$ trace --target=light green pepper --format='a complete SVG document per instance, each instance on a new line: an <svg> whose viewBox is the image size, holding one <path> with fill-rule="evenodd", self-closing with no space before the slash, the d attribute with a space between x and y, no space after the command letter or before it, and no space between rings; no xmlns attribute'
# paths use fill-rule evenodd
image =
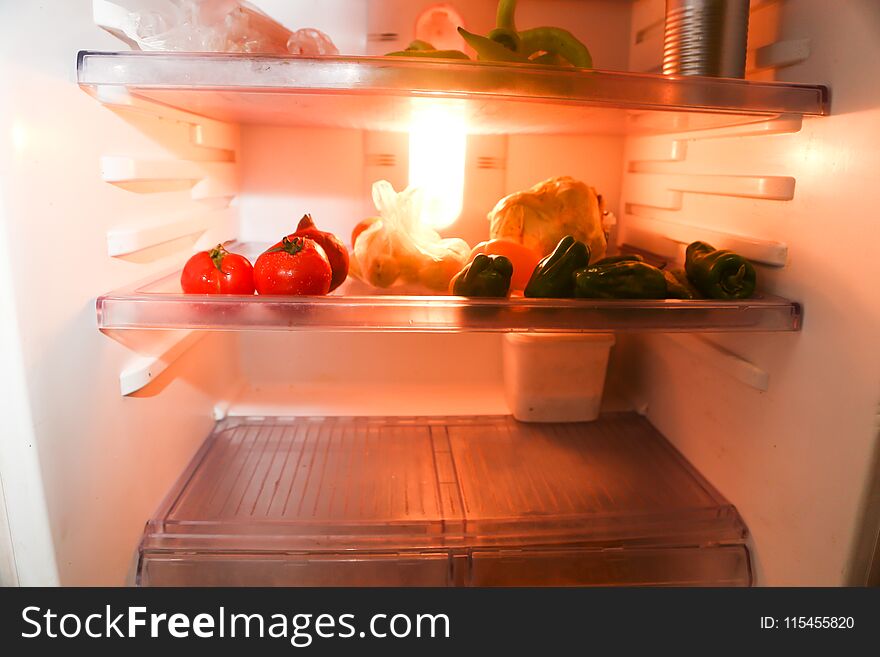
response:
<svg viewBox="0 0 880 657"><path fill-rule="evenodd" d="M456 50L437 50L431 43L421 40L413 40L405 50L388 53L386 56L405 57L412 57L436 59L464 59L470 61L470 59L464 52Z"/></svg>
<svg viewBox="0 0 880 657"><path fill-rule="evenodd" d="M519 52L521 45L521 40L518 33L514 29L497 27L488 33L488 38L493 41L500 44L514 52Z"/></svg>
<svg viewBox="0 0 880 657"><path fill-rule="evenodd" d="M484 61L509 62L512 63L528 63L528 59L520 54L509 49L500 43L483 36L474 34L469 32L463 28L459 26L458 31L465 40L476 52L479 60Z"/></svg>
<svg viewBox="0 0 880 657"><path fill-rule="evenodd" d="M496 27L501 28L508 29L516 33L515 17L517 0L500 0L497 7L496 16Z"/></svg>
<svg viewBox="0 0 880 657"><path fill-rule="evenodd" d="M592 68L592 57L586 46L578 40L575 36L565 29L553 27L540 27L518 32L521 42L520 53L528 57L537 52L551 53L562 57L576 67L583 68Z"/></svg>
<svg viewBox="0 0 880 657"><path fill-rule="evenodd" d="M552 27L540 27L518 32L516 26L515 17L517 0L500 0L496 11L496 28L489 33L487 38L520 55L520 59L512 59L500 51L481 42L479 50L474 43L468 42L480 55L480 59L494 61L530 61L534 63L557 65L561 63L560 59L566 60L575 67L592 68L592 58L588 48L566 29Z"/></svg>

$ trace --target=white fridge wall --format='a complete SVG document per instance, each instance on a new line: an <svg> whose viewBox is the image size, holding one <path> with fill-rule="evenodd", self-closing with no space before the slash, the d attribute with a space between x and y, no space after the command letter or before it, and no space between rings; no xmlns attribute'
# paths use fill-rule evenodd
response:
<svg viewBox="0 0 880 657"><path fill-rule="evenodd" d="M5 255L12 250L4 229L0 234L0 254L3 258L0 268L0 362L4 362L4 376L0 377L0 397L4 402L3 407L6 429L5 439L0 442L0 551L0 587L29 583L56 584L58 580L55 559L39 469L39 461L33 445L32 422L27 393L24 384L25 372L21 349L21 340L11 275L11 269ZM0 208L4 201L4 193L0 187ZM12 533L13 521L16 525L15 542Z"/></svg>
<svg viewBox="0 0 880 657"><path fill-rule="evenodd" d="M244 333L239 335L243 384L231 401L228 413L240 416L425 416L507 414L502 385L500 340L497 335L461 334L451 335L404 334Z"/></svg>
<svg viewBox="0 0 880 657"><path fill-rule="evenodd" d="M724 351L710 357L661 335L624 341L620 346L638 398L651 420L727 498L736 504L750 530L757 583L771 585L835 585L864 582L869 555L877 539L877 453L880 356L880 298L875 281L880 280L879 241L875 218L880 201L880 89L874 82L880 73L880 5L870 0L829 4L815 0L792 0L788 2L753 3L750 61L774 62L769 54L792 51L792 44L809 40L810 57L802 63L751 71L748 76L831 85L832 117L804 120L801 131L770 136L733 136L716 132L684 134L674 162L671 137L628 139L624 167L622 239L638 243L647 238L633 229L653 229L644 217L788 244L789 258L785 268L759 267L763 289L804 303L804 329L799 335L711 335L710 342L765 371L770 379L766 393L743 384L723 368ZM680 188L681 174L749 176L756 182L752 197L684 193L679 200L662 191ZM761 199L762 179L791 176L797 181L792 201ZM654 25L663 2L637 2L633 37ZM633 46L643 70L652 68L643 46Z"/></svg>
<svg viewBox="0 0 880 657"><path fill-rule="evenodd" d="M0 468L20 584L124 584L143 525L210 430L214 402L223 397L228 378L236 378L229 337L211 335L192 348L136 400L120 396L120 373L140 356L95 329L95 296L178 265L191 250L197 234L120 258L108 257L107 231L124 227L139 229L196 212L213 212L223 201L193 201L188 183L134 184L128 189L102 182L102 156L121 156L137 162L214 159L224 155L195 147L188 138L192 127L181 122L113 112L82 92L75 83L76 51L83 48L118 49L119 42L92 24L90 0L0 4L0 66L5 89L0 99L0 254L10 274L1 276L4 330L0 347L6 367L3 386L16 390L19 396L3 394L7 430L0 444ZM206 240L234 237L234 225L219 220L207 230Z"/></svg>
<svg viewBox="0 0 880 657"><path fill-rule="evenodd" d="M304 213L311 213L319 228L336 233L346 244L355 224L365 217L363 133L357 130L258 126L242 127L241 146L241 186L238 201L241 223L240 237L243 241L274 243L282 236L293 232Z"/></svg>

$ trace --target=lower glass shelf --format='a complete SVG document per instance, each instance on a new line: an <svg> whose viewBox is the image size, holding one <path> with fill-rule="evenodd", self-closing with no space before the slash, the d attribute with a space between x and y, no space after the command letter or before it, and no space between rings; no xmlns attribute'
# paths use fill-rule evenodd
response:
<svg viewBox="0 0 880 657"><path fill-rule="evenodd" d="M522 424L507 416L362 418L231 418L220 423L147 528L140 546L138 581L140 585L429 586L585 585L749 585L751 578L745 527L735 509L696 472L645 419L634 413L609 413L588 424Z"/></svg>
<svg viewBox="0 0 880 657"><path fill-rule="evenodd" d="M449 296L345 295L345 285L332 295L321 297L273 297L218 295L187 295L179 292L179 274L174 273L155 281L101 296L97 300L98 328L103 329L181 329L235 331L264 330L278 331L321 330L368 332L499 332L522 331L572 333L615 331L704 332L761 331L798 331L801 325L801 308L799 304L774 296L763 296L741 301L534 299L477 299Z"/></svg>

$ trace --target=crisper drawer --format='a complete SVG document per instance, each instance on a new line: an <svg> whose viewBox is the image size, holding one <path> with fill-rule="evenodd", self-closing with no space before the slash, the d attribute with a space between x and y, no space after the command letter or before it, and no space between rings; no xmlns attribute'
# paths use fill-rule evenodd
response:
<svg viewBox="0 0 880 657"><path fill-rule="evenodd" d="M144 586L269 586L296 587L329 586L377 587L444 587L450 585L450 559L447 553L394 554L390 555L362 553L354 555L314 555L246 554L232 555L192 554L188 555L146 554L141 564L140 583Z"/></svg>
<svg viewBox="0 0 880 657"><path fill-rule="evenodd" d="M751 579L748 553L744 545L734 546L607 550L577 548L504 550L478 550L470 554L434 553L379 555L363 553L355 555L259 555L255 554L223 555L195 554L185 555L145 554L141 565L140 582L142 586L258 586L307 587L313 586L390 587L431 587L464 586L491 587L520 586L749 586Z"/></svg>
<svg viewBox="0 0 880 657"><path fill-rule="evenodd" d="M750 586L751 578L748 552L744 545L732 546L605 550L564 549L524 550L516 552L478 551L473 553L469 581L470 586L496 587L506 586Z"/></svg>
<svg viewBox="0 0 880 657"><path fill-rule="evenodd" d="M524 424L510 417L350 418L235 418L219 423L155 517L148 523L140 546L139 585L417 586L652 585L748 585L751 578L743 524L736 511L640 415L617 412L588 423Z"/></svg>

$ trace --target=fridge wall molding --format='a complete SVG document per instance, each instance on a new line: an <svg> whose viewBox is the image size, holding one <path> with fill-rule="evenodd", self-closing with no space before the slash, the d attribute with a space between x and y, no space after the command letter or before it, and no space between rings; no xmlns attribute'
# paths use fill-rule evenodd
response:
<svg viewBox="0 0 880 657"><path fill-rule="evenodd" d="M132 95L124 86L112 85L98 85L93 90L94 97L105 106L118 111L131 111L170 121L174 121L188 125L190 132L190 140L193 145L208 149L223 151L228 155L234 155L238 138L238 127L227 122L217 121Z"/></svg>
<svg viewBox="0 0 880 657"><path fill-rule="evenodd" d="M650 250L656 237L661 237L674 244L677 248L698 240L709 242L717 248L726 248L737 252L752 261L771 266L784 267L788 258L788 245L782 242L758 239L749 236L739 235L684 223L654 218L657 209L634 205L627 207L627 218L638 220L638 228L627 226L628 243L634 246L644 245Z"/></svg>
<svg viewBox="0 0 880 657"><path fill-rule="evenodd" d="M769 388L769 373L765 370L710 340L705 336L698 334L689 335L677 334L667 334L667 339L682 348L690 352L703 362L723 372L732 378L748 386L765 393Z"/></svg>
<svg viewBox="0 0 880 657"><path fill-rule="evenodd" d="M222 227L230 233L234 232L235 212L230 209L207 211L179 217L163 217L158 220L114 228L107 232L107 243L108 255L112 257L127 256L183 237L200 235L213 226Z"/></svg>
<svg viewBox="0 0 880 657"><path fill-rule="evenodd" d="M684 210L686 194L735 197L779 202L795 199L796 179L790 176L772 175L747 175L740 169L731 169L721 174L708 175L703 170L706 164L698 157L690 164L688 158L695 146L713 140L761 139L799 133L803 126L803 116L785 115L740 125L696 131L676 135L636 136L629 139L624 178L631 187L638 188L638 193L628 194L624 209L625 223L624 240L631 245L675 257L682 246L696 240L707 241L719 248L728 248L741 253L755 262L774 267L785 267L789 256L787 242L722 229L703 218L707 225L695 225ZM725 167L724 161L711 163L716 166Z"/></svg>
<svg viewBox="0 0 880 657"><path fill-rule="evenodd" d="M154 122L180 124L184 129L183 137L191 147L188 156L165 161L124 155L106 154L100 159L101 173L103 181L140 193L160 193L189 184L191 197L199 205L186 213L157 217L146 217L110 229L107 233L107 250L110 257L124 257L179 238L200 235L212 227L227 239L236 235L236 212L226 206L238 192L238 165L236 157L240 131L237 125L210 119L134 96L123 86L103 85L92 90L94 97L104 105L123 117L136 116L148 117ZM171 154L180 150L179 138L164 130L160 141Z"/></svg>
<svg viewBox="0 0 880 657"><path fill-rule="evenodd" d="M177 189L180 183L190 183L192 199L199 200L234 197L237 189L235 164L226 162L203 162L187 160L146 160L122 156L102 156L101 161L101 178L106 182L124 187L129 186L134 191L159 192Z"/></svg>
<svg viewBox="0 0 880 657"><path fill-rule="evenodd" d="M807 38L773 42L754 51L754 58L753 67L749 67L749 71L765 69L778 69L790 66L806 61L811 53L811 40Z"/></svg>
<svg viewBox="0 0 880 657"><path fill-rule="evenodd" d="M183 357L187 350L196 344L205 335L187 331L183 336L176 336L172 334L158 344L155 355L136 357L120 374L120 391L123 396L128 396L140 391L147 387L175 361Z"/></svg>

